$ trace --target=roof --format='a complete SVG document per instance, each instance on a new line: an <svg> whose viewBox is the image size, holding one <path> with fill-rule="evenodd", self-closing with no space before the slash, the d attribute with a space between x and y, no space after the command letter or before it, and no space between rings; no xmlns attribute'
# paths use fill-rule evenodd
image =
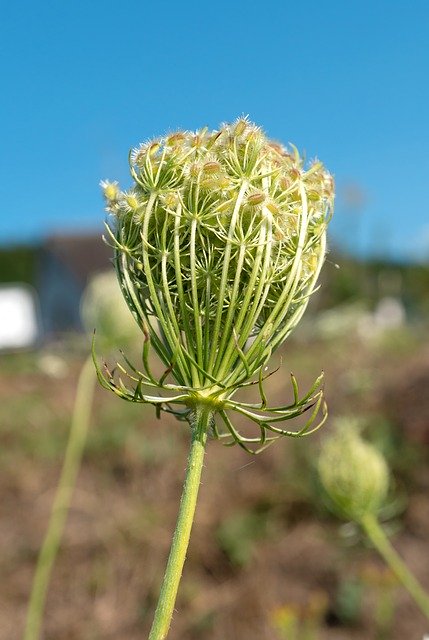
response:
<svg viewBox="0 0 429 640"><path fill-rule="evenodd" d="M112 256L112 249L105 243L100 235L93 234L89 235L83 235L75 234L73 235L58 235L49 237L43 244L41 249L42 253L46 253L52 256L63 265L64 265L82 286L85 286L89 276L96 272L108 269L110 265Z"/></svg>

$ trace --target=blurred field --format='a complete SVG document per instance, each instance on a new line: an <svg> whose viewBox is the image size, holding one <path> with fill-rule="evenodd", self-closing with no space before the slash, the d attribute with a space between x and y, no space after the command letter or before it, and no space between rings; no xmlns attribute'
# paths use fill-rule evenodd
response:
<svg viewBox="0 0 429 640"><path fill-rule="evenodd" d="M392 586L380 560L351 526L340 523L326 512L315 480L314 461L322 433L300 441L282 440L256 458L214 441L209 443L197 514L171 634L172 640L278 640L305 637L287 635L287 621L292 617L315 624L314 638L336 640L354 638L381 640L420 639L429 626L402 588ZM158 421L151 408L131 405L98 388L89 439L64 538L50 588L45 619L45 640L138 640L148 632L176 516L188 445L187 426L165 415ZM429 504L426 497L429 486L428 452L429 436L429 328L421 321L378 332L360 331L353 306L339 308L332 317L312 314L284 348L280 370L270 380L268 392L272 400L290 398L289 372L293 370L304 391L323 368L326 374L326 394L331 417L357 415L366 422L366 435L382 448L392 468L394 479L388 526L393 542L425 587L429 589ZM64 451L77 376L89 344L83 337L32 353L3 355L0 377L0 468L1 472L0 573L0 640L18 640L21 636L37 551L44 534ZM382 628L379 611L387 592L394 604L393 620ZM281 363L278 355L272 365Z"/></svg>

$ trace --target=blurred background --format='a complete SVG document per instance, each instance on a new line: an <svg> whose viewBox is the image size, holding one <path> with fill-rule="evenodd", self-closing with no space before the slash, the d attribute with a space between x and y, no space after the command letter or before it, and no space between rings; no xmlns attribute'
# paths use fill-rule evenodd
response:
<svg viewBox="0 0 429 640"><path fill-rule="evenodd" d="M0 640L20 639L38 549L43 538L66 443L78 374L90 348L91 314L81 313L84 292L111 288L111 279L94 281L98 274L111 270L110 249L102 241L104 215L99 180L119 180L124 189L129 183L127 157L129 149L152 137L179 129L214 128L245 113L274 139L296 144L309 160L318 156L336 177L337 199L321 286L302 323L283 349L280 371L269 380L272 399L291 397L289 372L293 370L304 390L323 369L331 418L358 418L367 436L385 453L392 470L392 495L386 517L394 545L429 590L429 470L429 212L427 193L429 130L428 46L429 8L428 2L292 3L276 1L199 4L192 2L61 3L21 1L2 4L0 199L0 549ZM281 442L256 458L213 442L209 446L199 506L172 633L177 640L280 640L421 638L428 625L353 526L341 524L325 510L313 471L319 438ZM151 408L132 406L97 388L85 456L47 602L45 640L138 639L149 627L175 519L188 446L187 427L164 416L157 421ZM129 349L139 352L138 337Z"/></svg>

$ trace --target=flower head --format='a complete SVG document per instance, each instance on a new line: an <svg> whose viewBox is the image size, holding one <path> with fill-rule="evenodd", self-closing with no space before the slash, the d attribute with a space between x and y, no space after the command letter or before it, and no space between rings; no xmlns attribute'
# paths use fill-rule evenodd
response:
<svg viewBox="0 0 429 640"><path fill-rule="evenodd" d="M232 407L232 395L258 375L261 386L265 366L272 352L282 344L301 318L317 280L326 252L326 227L332 211L334 194L332 178L318 160L307 168L295 147L289 150L267 139L262 130L243 117L232 124L225 124L217 131L177 132L139 146L130 153L130 167L134 185L131 191L115 194L114 219L109 231L115 250L115 263L122 292L136 320L167 369L175 384L163 387L182 391L178 401L188 407L197 402L213 403L220 411ZM293 405L301 412L320 397L309 394L303 405ZM152 375L146 370L140 377L141 384L155 384ZM109 182L104 189L110 204L110 186Z"/></svg>
<svg viewBox="0 0 429 640"><path fill-rule="evenodd" d="M382 455L369 443L363 440L354 424L348 421L338 423L336 431L329 437L324 442L318 463L318 468L321 482L334 509L341 515L346 518L358 521L367 513L376 514L385 500L389 484L389 474L387 465Z"/></svg>

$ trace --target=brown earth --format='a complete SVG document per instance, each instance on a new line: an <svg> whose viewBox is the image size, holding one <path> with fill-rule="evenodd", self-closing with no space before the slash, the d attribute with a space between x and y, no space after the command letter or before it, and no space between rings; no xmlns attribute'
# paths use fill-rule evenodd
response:
<svg viewBox="0 0 429 640"><path fill-rule="evenodd" d="M314 481L313 459L317 452L317 437L303 442L281 440L255 459L237 448L226 449L217 442L209 442L194 528L171 632L170 640L296 640L275 627L281 610L309 619L320 601L320 631L311 638L323 640L421 640L429 625L402 587L392 587L394 611L391 629L378 636L374 619L376 605L388 591L388 581L363 579L365 575L383 576L383 563L353 528L334 519L325 511ZM46 607L43 640L140 640L147 637L176 515L187 454L188 428L167 415L156 421L151 409L127 404L98 388L90 437L61 548L53 574ZM287 362L271 381L270 394L273 398L290 394L287 371L292 367L305 388L324 366L326 373L326 392L332 415L364 415L393 467L396 485L393 523L389 524L394 545L423 585L429 590L429 470L427 466L427 437L414 438L418 423L418 434L429 433L427 409L429 370L429 351L411 340L403 345L357 345L355 339L337 343L292 343ZM52 378L38 370L38 354L5 357L0 378L1 511L0 522L0 640L21 639L38 547L42 541L59 473L80 359L65 356L72 363L64 378ZM344 611L353 604L352 596L341 606L340 595L357 582L364 586L360 605L348 619Z"/></svg>

